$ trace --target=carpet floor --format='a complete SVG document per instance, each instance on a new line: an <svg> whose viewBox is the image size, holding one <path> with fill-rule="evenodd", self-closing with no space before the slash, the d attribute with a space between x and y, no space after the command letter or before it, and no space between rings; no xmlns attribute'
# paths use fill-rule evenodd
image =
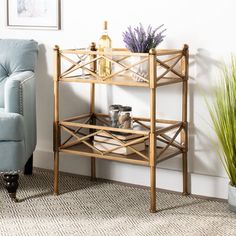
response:
<svg viewBox="0 0 236 236"><path fill-rule="evenodd" d="M149 190L141 188L126 186L121 184L98 180L97 182L91 182L88 178L84 177L61 173L60 186L61 194L58 196L52 196L53 175L51 171L48 171L36 169L33 176L20 176L20 187L18 193L19 203L15 203L11 202L3 187L3 179L0 180L0 235L29 235L33 236L56 235L89 235L93 236L100 235L121 235L134 236L164 235L169 236L176 235L215 236L220 235L224 236L231 235L236 235L236 215L228 210L227 202L208 200L190 196L186 197L177 194L158 192L158 212L154 214L149 213Z"/></svg>

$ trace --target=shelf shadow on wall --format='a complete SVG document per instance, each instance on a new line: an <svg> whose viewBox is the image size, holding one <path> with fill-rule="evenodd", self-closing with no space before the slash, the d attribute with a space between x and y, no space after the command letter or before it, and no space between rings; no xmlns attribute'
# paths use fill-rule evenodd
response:
<svg viewBox="0 0 236 236"><path fill-rule="evenodd" d="M36 83L37 113L37 118L38 144L37 148L44 150L52 150L53 142L53 76L53 48L41 44L39 46L38 61L38 65L36 71L37 80ZM89 106L87 98L83 96L86 91L89 91L89 86L83 85L79 89L78 84L74 83L67 83L61 82L59 91L60 111L60 119L85 113L89 111ZM86 168L89 172L90 165L80 165L79 168ZM48 161L53 162L53 157ZM63 163L61 163L61 167L64 167ZM62 64L62 72L63 70L63 62Z"/></svg>
<svg viewBox="0 0 236 236"><path fill-rule="evenodd" d="M197 53L190 56L191 62L191 66L195 71L190 75L195 75L190 78L189 89L189 167L190 171L199 174L210 174L212 175L220 172L219 164L216 158L212 159L216 156L214 140L213 142L210 137L213 132L211 128L211 123L209 113L206 104L205 99L211 99L212 92L215 87L216 83L215 72L218 72L221 64L221 62L216 59L212 56L210 51L202 48L197 49ZM216 191L219 186L215 186L215 192L217 195ZM208 162L212 165L207 165ZM209 158L213 160L206 160Z"/></svg>

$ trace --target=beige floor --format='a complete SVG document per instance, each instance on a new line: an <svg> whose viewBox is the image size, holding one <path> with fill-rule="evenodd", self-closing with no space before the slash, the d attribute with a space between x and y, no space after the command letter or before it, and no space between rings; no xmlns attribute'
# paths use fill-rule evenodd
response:
<svg viewBox="0 0 236 236"><path fill-rule="evenodd" d="M52 183L53 179L52 172L41 170L36 170L33 177L21 176L20 187L17 195L22 201L16 204L10 201L3 187L3 180L0 181L0 235L81 235L132 235L194 235L198 236L203 235L209 236L224 235L236 235L236 215L228 210L228 206L226 202L202 199L195 197L184 197L178 194L168 193L158 193L158 205L159 211L155 214L150 214L148 210L149 206L149 191L146 189L121 185L115 183L98 181L97 183L90 182L88 178L62 174L60 187L61 191L61 195L57 196L52 196Z"/></svg>

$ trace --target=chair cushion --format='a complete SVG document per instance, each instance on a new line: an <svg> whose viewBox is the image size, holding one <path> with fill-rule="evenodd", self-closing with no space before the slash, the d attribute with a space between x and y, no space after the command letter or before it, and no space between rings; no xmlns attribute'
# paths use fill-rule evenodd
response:
<svg viewBox="0 0 236 236"><path fill-rule="evenodd" d="M8 73L7 72L3 66L3 65L0 64L0 82L6 78L7 76L8 78Z"/></svg>
<svg viewBox="0 0 236 236"><path fill-rule="evenodd" d="M33 40L29 40L9 39L1 39L0 42L0 66L1 64L0 71L0 78L9 76L13 73L17 72L28 71L34 71L35 66L35 62L37 54L38 47L36 42Z"/></svg>
<svg viewBox="0 0 236 236"><path fill-rule="evenodd" d="M8 77L7 77L4 79L2 79L2 82L0 77L0 108L4 108L4 90L5 84L7 80Z"/></svg>
<svg viewBox="0 0 236 236"><path fill-rule="evenodd" d="M6 81L10 75L16 72L29 71L34 71L36 58L38 49L38 45L36 41L32 40L9 39L0 39L0 107L4 107L4 85Z"/></svg>
<svg viewBox="0 0 236 236"><path fill-rule="evenodd" d="M14 113L7 113L0 111L0 131L1 129L0 136L0 141L19 141L24 139L24 124L22 115L21 115Z"/></svg>
<svg viewBox="0 0 236 236"><path fill-rule="evenodd" d="M27 159L25 155L25 143L22 139L22 141L0 141L0 172L11 172L18 171L23 169Z"/></svg>

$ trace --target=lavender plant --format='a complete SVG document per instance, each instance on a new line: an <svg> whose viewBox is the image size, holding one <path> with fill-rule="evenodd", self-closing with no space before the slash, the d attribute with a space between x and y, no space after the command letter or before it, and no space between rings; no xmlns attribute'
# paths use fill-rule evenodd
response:
<svg viewBox="0 0 236 236"><path fill-rule="evenodd" d="M162 34L166 31L166 29L159 31L163 26L163 24L158 27L154 29L153 29L151 25L149 25L146 31L141 23L136 28L132 28L130 25L124 33L123 31L123 40L125 44L126 48L127 48L132 52L148 53L151 48L156 48L163 40L165 36L165 35Z"/></svg>

